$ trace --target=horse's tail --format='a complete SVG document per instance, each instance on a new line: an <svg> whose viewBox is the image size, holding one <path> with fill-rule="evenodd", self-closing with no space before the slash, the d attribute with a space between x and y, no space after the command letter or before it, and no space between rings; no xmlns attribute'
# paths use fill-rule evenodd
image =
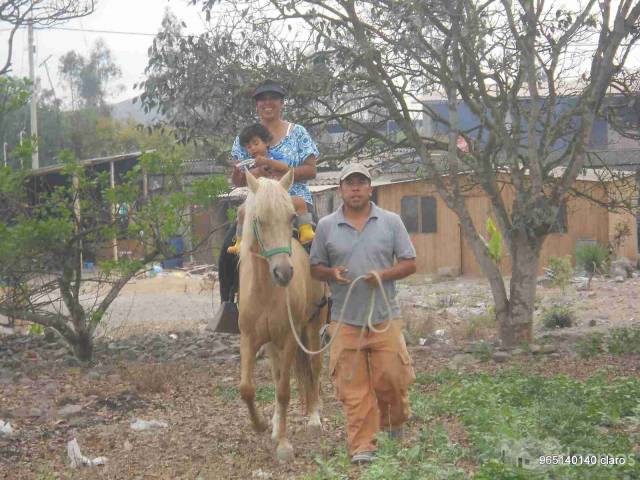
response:
<svg viewBox="0 0 640 480"><path fill-rule="evenodd" d="M323 357L322 355L308 355L298 346L296 353L294 369L300 397L305 406L305 413L308 414L318 406L320 401L320 379ZM301 333L300 339L305 347L309 350L316 351L320 349L320 330L324 324L327 310L327 306L323 305L305 325Z"/></svg>

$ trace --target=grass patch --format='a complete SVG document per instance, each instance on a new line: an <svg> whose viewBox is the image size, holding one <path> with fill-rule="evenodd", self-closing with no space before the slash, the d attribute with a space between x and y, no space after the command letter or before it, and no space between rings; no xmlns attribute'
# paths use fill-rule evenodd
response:
<svg viewBox="0 0 640 480"><path fill-rule="evenodd" d="M214 394L218 397L222 399L225 403L237 401L240 397L238 386L232 385L227 386L225 385L217 385L214 390ZM271 383L266 385L261 385L256 388L255 400L260 403L271 403L275 401L275 388ZM295 385L292 385L291 392L291 398L296 398L297 392Z"/></svg>
<svg viewBox="0 0 640 480"><path fill-rule="evenodd" d="M634 354L640 354L640 329L636 328L621 327L612 329L608 335L598 332L592 333L579 340L576 344L576 353L582 358L590 358L605 352L615 356Z"/></svg>
<svg viewBox="0 0 640 480"><path fill-rule="evenodd" d="M640 478L640 458L633 458L634 446L640 442L640 380L626 377L610 380L604 373L595 375L583 382L564 376L547 378L510 368L497 373L460 374L447 370L432 374L419 374L410 396L416 424L420 426L417 439L404 446L382 437L380 438L378 459L358 477L366 480L401 479L462 479L471 478L485 480L530 479L609 479ZM539 465L540 455L595 455L597 460L595 465ZM351 478L345 459L333 459L323 463L314 478ZM464 446L452 439L445 426L452 418L464 431ZM625 465L602 465L599 458L606 454L625 458ZM435 383L438 389L425 394L419 390ZM476 472L471 477L467 472L472 469Z"/></svg>

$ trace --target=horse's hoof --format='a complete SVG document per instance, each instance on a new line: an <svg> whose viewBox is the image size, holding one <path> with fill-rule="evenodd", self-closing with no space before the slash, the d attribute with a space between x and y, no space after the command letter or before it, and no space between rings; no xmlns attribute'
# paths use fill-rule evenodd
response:
<svg viewBox="0 0 640 480"><path fill-rule="evenodd" d="M323 428L321 423L309 421L307 425L307 430L311 436L316 437L321 435L323 431Z"/></svg>
<svg viewBox="0 0 640 480"><path fill-rule="evenodd" d="M291 445L288 441L284 440L278 446L276 451L277 459L281 462L290 462L293 458L293 449Z"/></svg>
<svg viewBox="0 0 640 480"><path fill-rule="evenodd" d="M252 425L255 432L260 433L264 432L265 431L269 428L269 424L263 419L259 419L254 423Z"/></svg>

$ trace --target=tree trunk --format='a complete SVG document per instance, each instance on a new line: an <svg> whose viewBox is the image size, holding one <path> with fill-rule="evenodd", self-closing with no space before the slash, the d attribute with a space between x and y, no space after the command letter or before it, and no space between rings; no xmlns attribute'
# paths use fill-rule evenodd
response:
<svg viewBox="0 0 640 480"><path fill-rule="evenodd" d="M72 345L74 353L77 359L83 362L90 362L93 358L93 347L94 347L92 335L90 334L79 334Z"/></svg>
<svg viewBox="0 0 640 480"><path fill-rule="evenodd" d="M510 284L510 293L508 302L500 308L496 304L496 310L500 339L503 346L511 348L525 342L529 343L532 339L532 329L540 251L543 239L532 239L519 231L512 239L512 274Z"/></svg>

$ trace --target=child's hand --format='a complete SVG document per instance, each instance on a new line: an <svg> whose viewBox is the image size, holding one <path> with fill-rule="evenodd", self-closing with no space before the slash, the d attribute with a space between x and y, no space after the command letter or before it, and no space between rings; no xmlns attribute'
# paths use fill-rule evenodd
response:
<svg viewBox="0 0 640 480"><path fill-rule="evenodd" d="M255 164L257 167L268 166L269 166L268 160L265 156L261 155L257 155L255 158Z"/></svg>

